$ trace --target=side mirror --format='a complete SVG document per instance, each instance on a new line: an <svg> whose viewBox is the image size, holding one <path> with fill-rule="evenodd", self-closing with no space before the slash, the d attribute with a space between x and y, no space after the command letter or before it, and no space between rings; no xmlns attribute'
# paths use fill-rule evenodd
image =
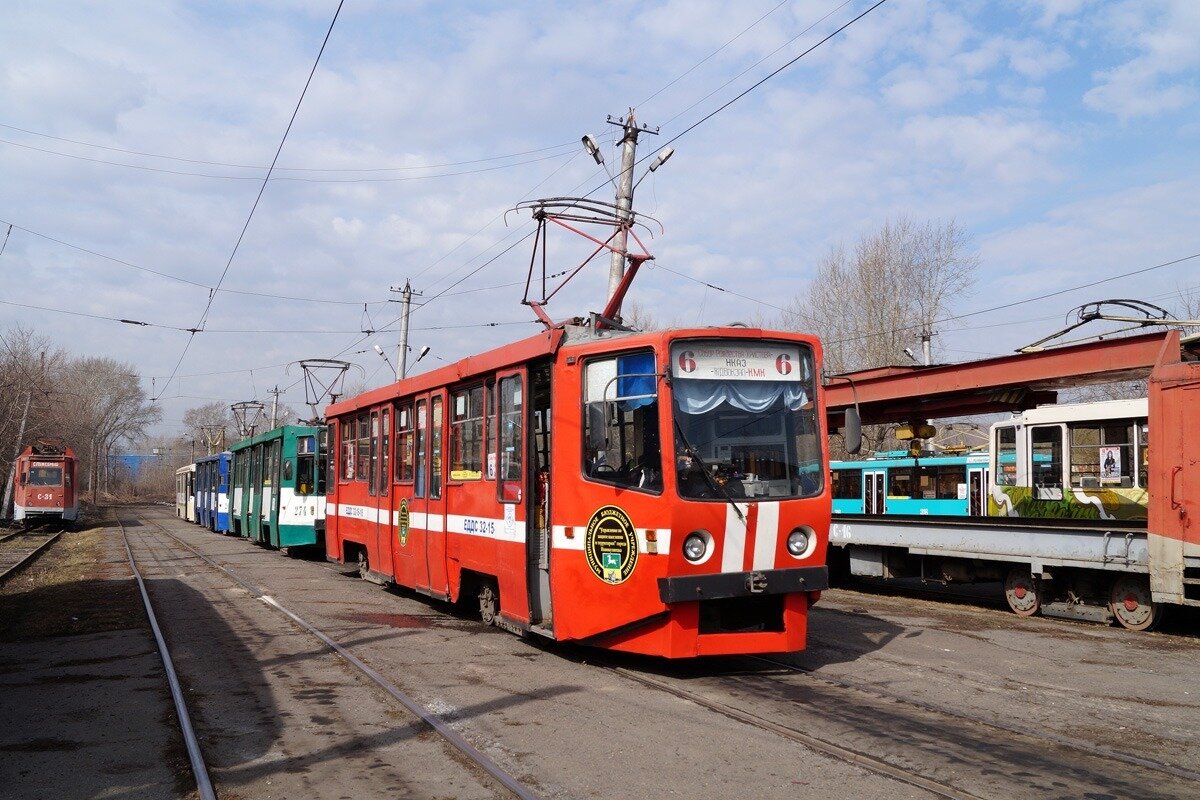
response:
<svg viewBox="0 0 1200 800"><path fill-rule="evenodd" d="M857 454L861 451L862 445L862 438L861 419L857 407L846 408L845 415L845 423L843 429L843 433L848 454Z"/></svg>
<svg viewBox="0 0 1200 800"><path fill-rule="evenodd" d="M600 451L607 449L607 416L604 404L600 403L590 403L587 407L587 414L588 430L587 445L591 450Z"/></svg>

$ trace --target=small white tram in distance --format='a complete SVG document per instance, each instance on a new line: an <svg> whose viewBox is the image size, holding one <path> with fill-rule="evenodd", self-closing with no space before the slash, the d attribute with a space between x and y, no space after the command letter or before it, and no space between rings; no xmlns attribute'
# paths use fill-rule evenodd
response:
<svg viewBox="0 0 1200 800"><path fill-rule="evenodd" d="M193 463L177 469L175 478L176 496L176 516L191 522L196 522L195 493L195 485L196 465Z"/></svg>

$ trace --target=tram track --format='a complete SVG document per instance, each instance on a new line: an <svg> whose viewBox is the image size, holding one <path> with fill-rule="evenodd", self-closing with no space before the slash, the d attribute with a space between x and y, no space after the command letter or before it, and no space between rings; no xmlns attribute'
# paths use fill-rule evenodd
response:
<svg viewBox="0 0 1200 800"><path fill-rule="evenodd" d="M47 536L26 532L17 532L4 537L0 542L0 585L5 582L30 564L59 538L63 532L59 531Z"/></svg>
<svg viewBox="0 0 1200 800"><path fill-rule="evenodd" d="M161 535L237 585L251 596L285 617L294 625L319 641L330 651L386 693L390 699L401 706L469 761L496 781L513 796L525 800L539 800L537 794L472 745L446 721L419 703L358 657L345 646L286 606L262 588L249 581L235 571L199 551L154 520L138 515L139 524L145 522ZM124 536L124 525L119 521Z"/></svg>
<svg viewBox="0 0 1200 800"><path fill-rule="evenodd" d="M743 656L714 664L718 669L672 664L659 670L608 665L625 678L697 704L716 713L800 743L825 754L943 797L984 798L1008 796L1015 786L1005 775L1022 776L1016 783L1037 796L1088 797L1193 797L1200 780L1200 771L1150 757L1154 751L1143 739L1121 737L1142 750L1135 754L1052 730L1017 715L1010 721L975 714L853 679L820 675L816 670L775 657ZM904 674L906 665L895 665Z"/></svg>

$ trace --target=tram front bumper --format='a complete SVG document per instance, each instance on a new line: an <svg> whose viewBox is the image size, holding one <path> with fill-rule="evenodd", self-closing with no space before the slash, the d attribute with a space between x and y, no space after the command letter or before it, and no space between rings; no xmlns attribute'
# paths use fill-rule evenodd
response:
<svg viewBox="0 0 1200 800"><path fill-rule="evenodd" d="M660 578L658 582L662 602L668 604L692 601L822 591L830 587L827 566L782 569Z"/></svg>

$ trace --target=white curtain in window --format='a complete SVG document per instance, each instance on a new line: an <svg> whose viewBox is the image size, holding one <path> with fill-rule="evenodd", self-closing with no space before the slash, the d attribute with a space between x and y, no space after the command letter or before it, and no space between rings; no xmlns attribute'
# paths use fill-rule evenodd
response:
<svg viewBox="0 0 1200 800"><path fill-rule="evenodd" d="M788 410L797 411L809 401L804 384L793 382L696 380L677 380L673 382L672 388L677 406L687 414L702 414L715 409L723 403L728 403L734 407L752 413L761 413L770 409L782 399Z"/></svg>

